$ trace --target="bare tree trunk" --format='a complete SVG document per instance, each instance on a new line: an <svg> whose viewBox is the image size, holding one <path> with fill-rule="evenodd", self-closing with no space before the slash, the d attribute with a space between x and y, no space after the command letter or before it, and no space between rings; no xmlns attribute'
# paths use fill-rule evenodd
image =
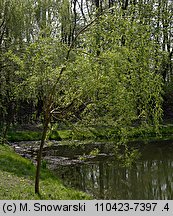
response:
<svg viewBox="0 0 173 216"><path fill-rule="evenodd" d="M125 20L125 14L128 7L129 1L128 0L124 0L122 4L123 15L122 15L124 18ZM121 40L121 45L124 46L125 46L126 40L126 38L125 34L123 34Z"/></svg>
<svg viewBox="0 0 173 216"><path fill-rule="evenodd" d="M48 108L47 110L44 117L44 125L42 135L40 146L38 153L37 160L36 174L35 181L35 192L36 194L40 194L39 188L40 176L41 165L42 157L42 153L46 138L46 133L47 135L48 128L50 121L50 113Z"/></svg>

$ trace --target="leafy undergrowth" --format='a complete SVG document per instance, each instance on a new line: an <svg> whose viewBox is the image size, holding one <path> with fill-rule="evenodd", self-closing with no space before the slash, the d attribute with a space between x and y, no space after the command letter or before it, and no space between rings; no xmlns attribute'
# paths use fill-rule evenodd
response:
<svg viewBox="0 0 173 216"><path fill-rule="evenodd" d="M0 145L0 177L1 181L0 182L0 200L7 200L11 199L16 200L33 200L37 199L52 200L50 199L59 200L80 200L91 199L91 197L85 193L68 188L65 187L50 171L46 169L42 169L41 174L40 185L41 191L40 189L41 195L39 196L34 193L34 187L35 167L32 162L22 157L17 154L8 146L4 145Z"/></svg>

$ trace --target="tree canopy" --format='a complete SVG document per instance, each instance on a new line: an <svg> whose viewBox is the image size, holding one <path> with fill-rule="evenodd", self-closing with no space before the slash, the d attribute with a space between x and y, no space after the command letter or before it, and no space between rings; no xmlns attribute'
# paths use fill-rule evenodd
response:
<svg viewBox="0 0 173 216"><path fill-rule="evenodd" d="M3 138L10 124L38 121L43 122L43 131L37 167L36 192L39 193L39 177L42 151L49 125L53 119L58 122L66 120L74 124L87 124L87 126L100 126L116 128L121 137L125 136L125 132L132 126L141 127L154 126L157 132L162 115L163 86L172 82L172 18L173 2L168 0L145 0L125 1L107 0L103 1L77 0L72 1L66 0L59 1L53 0L49 1L41 0L36 1L30 0L11 0L0 0L0 80L1 86L0 109L1 125L4 129Z"/></svg>

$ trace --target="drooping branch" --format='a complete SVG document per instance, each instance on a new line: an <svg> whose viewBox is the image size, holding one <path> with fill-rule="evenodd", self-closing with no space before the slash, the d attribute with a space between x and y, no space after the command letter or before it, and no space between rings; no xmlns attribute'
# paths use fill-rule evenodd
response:
<svg viewBox="0 0 173 216"><path fill-rule="evenodd" d="M95 23L98 18L98 16L94 19L84 27L80 30L77 33L68 49L67 54L65 60L65 64L61 67L59 75L56 81L53 86L50 96L53 100L53 96L56 89L56 87L59 81L60 80L62 75L66 68L70 55L70 54L73 49L75 44L78 37L83 33L94 23Z"/></svg>

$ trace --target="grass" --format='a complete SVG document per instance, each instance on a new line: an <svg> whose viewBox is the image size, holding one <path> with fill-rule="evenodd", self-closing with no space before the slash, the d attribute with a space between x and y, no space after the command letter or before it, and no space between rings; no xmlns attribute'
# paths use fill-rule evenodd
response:
<svg viewBox="0 0 173 216"><path fill-rule="evenodd" d="M12 142L23 141L33 141L31 140L37 141L41 139L42 132L40 131L31 131L27 130L19 131L12 130L8 132L7 136L7 140ZM52 132L49 136L49 139L52 140L61 140L61 138L58 132L59 131L54 131L56 132Z"/></svg>
<svg viewBox="0 0 173 216"><path fill-rule="evenodd" d="M129 136L130 140L161 140L172 140L173 138L173 124L162 124L164 125L160 125L159 133L157 134L155 133L154 128L150 127L147 129L149 130L136 128L135 127L129 132Z"/></svg>
<svg viewBox="0 0 173 216"><path fill-rule="evenodd" d="M41 139L41 132L37 132L26 130L24 131L9 131L7 135L7 140L10 141L14 142L14 141L18 142L16 141L29 141L34 140L36 141Z"/></svg>
<svg viewBox="0 0 173 216"><path fill-rule="evenodd" d="M50 133L49 132L48 139L51 140L58 140L56 141L64 140L77 140L92 139L90 138L94 139L95 137L92 133L86 132L85 131L75 132L71 130L55 130ZM7 140L12 142L25 141L37 141L41 139L42 131L38 131L24 130L20 129L20 130L12 128L12 129L8 131L7 136Z"/></svg>
<svg viewBox="0 0 173 216"><path fill-rule="evenodd" d="M0 180L1 178L0 185L0 199L3 200L34 200L38 199L51 200L51 199L58 200L82 200L91 199L91 197L83 192L77 191L73 189L65 187L58 178L54 176L50 171L46 169L42 169L41 173L40 186L40 191L41 195L39 196L34 193L34 187L35 167L32 162L27 159L21 157L20 155L16 154L12 148L6 145L0 145Z"/></svg>
<svg viewBox="0 0 173 216"><path fill-rule="evenodd" d="M49 133L48 135L48 139L51 140L58 140L56 141L65 140L93 140L97 141L110 140L116 141L114 140L119 140L119 133L116 128L94 127L89 130L85 128L82 128L82 129L78 131L74 131L69 129L56 129ZM160 126L160 132L158 136L155 132L155 131L153 127L149 127L148 129L140 127L133 127L129 128L129 130L127 134L126 134L129 140L146 140L150 139L154 140L167 139L172 139L173 137L173 125L171 124L165 124ZM7 140L12 142L19 141L36 141L41 139L42 130L37 130L31 129L33 130L25 129L11 128L8 132L7 136Z"/></svg>

